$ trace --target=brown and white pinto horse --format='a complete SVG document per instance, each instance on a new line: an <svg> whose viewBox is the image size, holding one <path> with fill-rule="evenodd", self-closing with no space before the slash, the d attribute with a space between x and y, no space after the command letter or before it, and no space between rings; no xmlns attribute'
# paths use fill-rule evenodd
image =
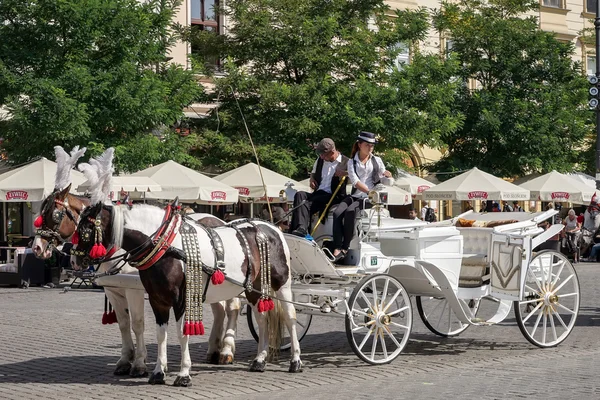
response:
<svg viewBox="0 0 600 400"><path fill-rule="evenodd" d="M205 302L212 303L238 296L245 289L229 280L241 283L245 282L247 269L251 266L250 282L256 290L261 288L260 259L257 239L259 229L268 239L271 286L276 298L284 300L275 310L281 310L290 335L292 356L289 372L301 371L300 350L296 332L296 314L292 303L290 257L289 249L281 231L269 223L257 221L253 224L243 223L237 225L237 230L227 225L215 228L214 232L219 236L224 246L224 272L228 280L218 285L210 284L211 280L204 273ZM140 277L149 297L157 325L158 354L156 367L149 380L151 384L164 383L164 374L167 364L167 327L170 309L174 308L181 351L181 368L175 381L174 386L188 386L191 382L189 374L191 363L188 346L189 337L183 334L183 324L186 307L186 285L184 261L169 251L149 268L140 271ZM164 212L161 208L145 205L135 206L131 209L98 204L85 210L77 229L80 235L76 258L77 265L86 265L95 240L89 233L99 229L101 233L101 243L107 248L117 246L131 252L138 250L140 245L149 243L149 237L141 232L156 232L163 223ZM246 291L246 297L253 306L259 328L259 340L257 356L250 365L250 371L264 371L268 349L267 318L266 313L258 313L257 306L260 295L253 291ZM210 266L216 263L211 236L199 226L197 230L198 250L202 262ZM183 250L181 235L177 234L171 246Z"/></svg>
<svg viewBox="0 0 600 400"><path fill-rule="evenodd" d="M147 376L146 362L147 354L144 338L144 291L136 289L104 286L105 292L116 314L122 341L121 354L114 371L115 375ZM54 248L61 242L69 240L75 231L82 211L91 203L89 197L69 194L70 186L62 190L55 190L42 203L40 216L42 225L36 232L32 248L35 256L41 259L47 259L51 257ZM233 362L235 351L235 337L241 301L236 298L224 302L211 304L215 322L215 326L210 335L207 357L208 361L215 364L229 364ZM225 222L209 214L193 214L189 216L208 226L222 226ZM125 264L118 274L138 275L137 269ZM109 271L117 261L99 264L97 273ZM227 316L227 331L223 331L225 316ZM133 343L132 329L136 337L137 347ZM125 250L120 250L113 255L125 254Z"/></svg>

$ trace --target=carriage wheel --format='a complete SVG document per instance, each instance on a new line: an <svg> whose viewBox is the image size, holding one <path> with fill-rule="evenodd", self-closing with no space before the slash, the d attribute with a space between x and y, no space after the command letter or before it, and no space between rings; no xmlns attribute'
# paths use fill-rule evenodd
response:
<svg viewBox="0 0 600 400"><path fill-rule="evenodd" d="M307 333L312 321L312 315L298 312L296 314L297 319L296 322L298 341L301 341ZM257 343L259 339L258 332L258 326L255 318L253 314L252 306L248 303L246 313L249 329L251 334ZM284 328L284 335L282 339L280 351L291 349L291 342L288 330Z"/></svg>
<svg viewBox="0 0 600 400"><path fill-rule="evenodd" d="M346 315L346 334L351 347L357 356L369 364L385 364L394 360L401 352L407 343L412 326L412 312L410 299L407 292L399 281L391 275L383 274L378 274L365 277L360 281L351 294Z"/></svg>
<svg viewBox="0 0 600 400"><path fill-rule="evenodd" d="M416 296L416 303L420 318L428 329L433 333L439 336L446 337L456 336L465 331L471 325L462 322L458 319L452 310L449 303L446 298L422 296ZM473 317L476 315L480 305L480 299L467 300L459 299L459 301L464 308L470 310Z"/></svg>
<svg viewBox="0 0 600 400"><path fill-rule="evenodd" d="M573 266L564 255L554 251L542 251L533 258L527 269L524 287L523 300L514 302L515 314L519 328L528 341L539 347L554 347L566 339L573 329L578 314L580 299L580 289L577 275Z"/></svg>

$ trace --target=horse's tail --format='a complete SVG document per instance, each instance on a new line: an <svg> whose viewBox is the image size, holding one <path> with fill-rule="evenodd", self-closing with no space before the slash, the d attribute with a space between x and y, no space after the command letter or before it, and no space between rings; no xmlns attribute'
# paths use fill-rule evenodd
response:
<svg viewBox="0 0 600 400"><path fill-rule="evenodd" d="M278 360L280 350L284 333L284 326L285 326L283 309L279 300L273 298L274 307L271 311L267 312L268 344L269 342L268 361L271 362Z"/></svg>
<svg viewBox="0 0 600 400"><path fill-rule="evenodd" d="M178 296L175 300L173 308L175 316L176 321L179 321L183 316L186 310L186 298L187 294L186 275L184 274L179 287Z"/></svg>

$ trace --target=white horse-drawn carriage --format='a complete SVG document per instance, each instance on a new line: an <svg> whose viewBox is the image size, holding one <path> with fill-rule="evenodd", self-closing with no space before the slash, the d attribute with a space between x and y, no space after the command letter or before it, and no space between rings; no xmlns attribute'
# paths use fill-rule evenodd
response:
<svg viewBox="0 0 600 400"><path fill-rule="evenodd" d="M508 316L513 305L518 326L527 340L538 347L553 347L564 341L573 329L578 312L580 295L578 279L572 264L561 253L550 251L532 252L534 248L559 232L563 225L555 225L545 231L537 225L555 214L554 210L542 213L466 213L450 220L430 224L423 222L390 218L384 204L378 203L372 209L365 211L357 226L357 235L350 248L348 265L335 265L325 243L331 233L331 219L318 229L314 241L286 234L292 258L294 304L298 315L298 337L302 338L307 332L313 315L324 315L344 318L347 337L354 352L367 363L378 364L391 362L400 354L407 342L412 328L413 310L410 297L415 295L418 312L425 325L436 335L455 336L471 325L489 325L501 322ZM495 314L486 320L477 317L481 299L491 299L498 305ZM252 329L253 319L250 311L248 317Z"/></svg>

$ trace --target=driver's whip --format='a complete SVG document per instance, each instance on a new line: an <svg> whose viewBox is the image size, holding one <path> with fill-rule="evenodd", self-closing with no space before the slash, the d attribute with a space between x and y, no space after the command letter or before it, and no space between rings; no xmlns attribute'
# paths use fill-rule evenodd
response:
<svg viewBox="0 0 600 400"><path fill-rule="evenodd" d="M320 216L311 233L311 237L315 232L317 228L326 214L332 202L340 189L345 182L346 176L343 176L340 180L339 184L338 185L332 195L325 208Z"/></svg>

